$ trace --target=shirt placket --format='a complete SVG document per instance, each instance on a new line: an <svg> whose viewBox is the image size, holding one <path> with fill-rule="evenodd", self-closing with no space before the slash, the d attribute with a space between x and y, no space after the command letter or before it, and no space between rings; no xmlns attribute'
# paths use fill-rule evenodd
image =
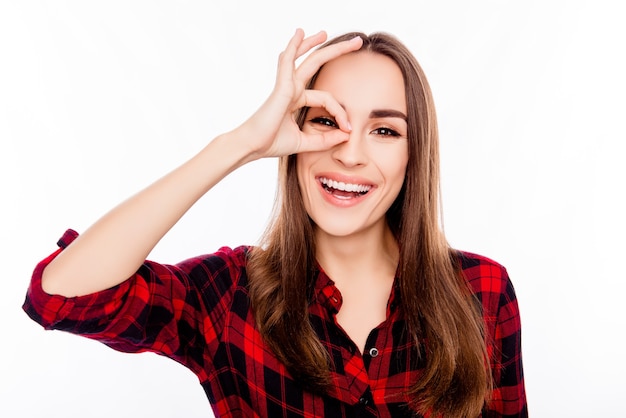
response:
<svg viewBox="0 0 626 418"><path fill-rule="evenodd" d="M375 404L370 385L370 377L366 365L367 359L370 355L367 350L362 354L348 336L335 321L335 326L347 343L342 350L344 374L342 378L346 384L340 386L346 389L342 396L343 401L354 406L357 410L360 417L379 417L377 407Z"/></svg>
<svg viewBox="0 0 626 418"><path fill-rule="evenodd" d="M342 401L354 407L358 417L379 417L378 407L374 401L370 377L378 378L380 371L380 361L376 358L381 354L381 350L387 342L387 337L377 329L372 330L367 340L364 352L360 352L356 345L350 338L337 321L336 316L342 305L342 296L336 286L322 273L323 282L318 282L320 302L326 307L328 316L327 320L331 321L341 347L343 372L335 374L334 378L338 380L336 397Z"/></svg>

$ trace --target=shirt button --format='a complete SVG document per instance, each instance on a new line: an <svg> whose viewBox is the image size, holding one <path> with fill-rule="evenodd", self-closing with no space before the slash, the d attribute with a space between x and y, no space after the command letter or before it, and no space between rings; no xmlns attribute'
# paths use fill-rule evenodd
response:
<svg viewBox="0 0 626 418"><path fill-rule="evenodd" d="M359 403L363 405L367 405L369 403L369 399L365 397L361 397L359 400Z"/></svg>
<svg viewBox="0 0 626 418"><path fill-rule="evenodd" d="M374 358L375 357L377 357L379 353L379 350L376 348L374 347L369 350L369 355Z"/></svg>

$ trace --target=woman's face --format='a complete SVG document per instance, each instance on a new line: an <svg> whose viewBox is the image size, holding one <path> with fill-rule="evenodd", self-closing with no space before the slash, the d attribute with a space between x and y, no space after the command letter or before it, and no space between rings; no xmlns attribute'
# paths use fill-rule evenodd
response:
<svg viewBox="0 0 626 418"><path fill-rule="evenodd" d="M399 68L393 60L380 54L365 52L357 52L342 56L326 64L322 69L314 85L315 89L329 92L346 110L352 129L349 140L326 151L303 153L297 155L297 170L299 183L306 210L321 232L336 236L347 236L367 231L386 228L385 214L397 196L403 184L408 160L407 111L403 77ZM338 128L330 114L323 108L311 108L308 112L302 129L306 132L322 132Z"/></svg>

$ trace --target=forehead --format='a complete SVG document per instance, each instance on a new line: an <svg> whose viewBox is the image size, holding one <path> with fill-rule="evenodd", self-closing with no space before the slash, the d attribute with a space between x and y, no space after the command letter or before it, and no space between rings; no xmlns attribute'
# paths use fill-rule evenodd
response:
<svg viewBox="0 0 626 418"><path fill-rule="evenodd" d="M341 56L325 64L320 71L313 88L330 92L341 104L347 107L362 105L366 105L370 108L392 108L402 111L406 111L406 103L404 81L400 68L391 58L378 53L359 51Z"/></svg>

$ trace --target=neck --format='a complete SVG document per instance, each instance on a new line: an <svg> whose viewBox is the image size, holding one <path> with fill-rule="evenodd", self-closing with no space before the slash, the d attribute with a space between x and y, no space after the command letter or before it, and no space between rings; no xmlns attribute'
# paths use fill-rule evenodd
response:
<svg viewBox="0 0 626 418"><path fill-rule="evenodd" d="M395 276L399 258L399 248L396 240L385 221L378 226L360 233L347 236L331 236L316 228L316 255L318 262L324 270L338 285L342 282L346 283L352 281L362 282L368 279L376 280L383 279L387 280Z"/></svg>

